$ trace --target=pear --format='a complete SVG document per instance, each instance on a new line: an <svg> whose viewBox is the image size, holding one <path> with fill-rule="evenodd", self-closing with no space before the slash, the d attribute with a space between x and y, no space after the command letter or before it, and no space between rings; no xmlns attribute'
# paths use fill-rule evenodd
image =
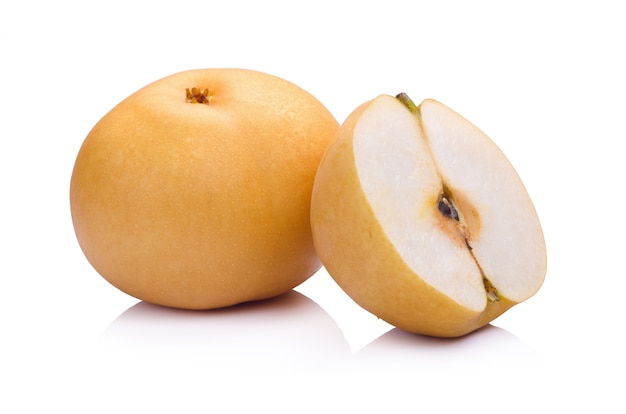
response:
<svg viewBox="0 0 626 414"><path fill-rule="evenodd" d="M316 174L311 201L311 223L315 248L326 270L344 291L363 308L398 328L415 333L440 337L459 337L484 326L513 306L533 296L543 284L547 267L546 245L537 212L523 183L506 156L488 136L453 110L434 100L426 99L417 107L404 93L397 96L382 95L360 106L348 117L327 149Z"/></svg>
<svg viewBox="0 0 626 414"><path fill-rule="evenodd" d="M141 300L168 307L199 310L220 308L275 297L289 291L312 276L322 266L313 246L309 213L311 192L317 167L339 124L325 106L309 92L282 78L253 70L232 68L204 68L179 72L152 82L124 99L100 119L86 137L77 155L70 183L70 211L77 240L88 261L103 278L118 289Z"/></svg>

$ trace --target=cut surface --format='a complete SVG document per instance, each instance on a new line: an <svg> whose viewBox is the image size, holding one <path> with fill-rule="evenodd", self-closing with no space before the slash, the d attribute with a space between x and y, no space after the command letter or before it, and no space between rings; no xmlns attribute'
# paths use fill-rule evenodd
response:
<svg viewBox="0 0 626 414"><path fill-rule="evenodd" d="M473 253L489 281L497 288L499 293L513 301L520 302L533 295L542 284L546 267L545 244L539 220L531 200L520 178L506 157L490 138L463 117L437 101L425 100L420 106L422 126L439 173L442 179L451 189L452 194L470 200L475 210L480 213L480 231L470 235L469 243Z"/></svg>
<svg viewBox="0 0 626 414"><path fill-rule="evenodd" d="M354 129L354 156L356 168L364 193L378 221L400 256L417 276L467 309L478 312L484 310L488 300L495 301L502 295L513 302L521 302L534 294L542 284L546 266L545 245L538 218L526 190L514 169L500 150L484 133L450 109L435 101L425 100L414 114L399 99L383 95L373 101L360 118Z"/></svg>
<svg viewBox="0 0 626 414"><path fill-rule="evenodd" d="M438 208L439 197L443 190L443 184L425 138L416 117L398 100L390 96L379 96L365 112L354 129L354 153L356 169L364 192L378 221L399 254L411 269L427 283L467 308L476 311L482 311L486 304L486 297L481 273L460 234L452 235L442 228L442 214Z"/></svg>

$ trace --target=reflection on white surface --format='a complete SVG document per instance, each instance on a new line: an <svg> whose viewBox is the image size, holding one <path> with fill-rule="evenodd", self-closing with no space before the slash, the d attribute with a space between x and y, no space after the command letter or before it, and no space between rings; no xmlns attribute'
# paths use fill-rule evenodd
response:
<svg viewBox="0 0 626 414"><path fill-rule="evenodd" d="M206 311L190 311L166 308L143 302L137 303L118 317L104 332L102 342L123 351L140 355L153 352L158 356L189 358L195 359L215 370L233 370L281 372L315 372L336 366L351 355L349 347L340 329L329 315L313 301L296 291L291 291L281 296L270 300L239 305L229 308Z"/></svg>
<svg viewBox="0 0 626 414"><path fill-rule="evenodd" d="M330 315L315 302L299 292L292 291L275 299L235 306L230 308L207 311L188 311L161 307L144 302L139 302L120 315L105 331L101 343L132 358L134 356L163 359L174 356L180 361L186 358L191 362L210 367L213 371L296 373L413 373L425 368L459 368L479 365L483 367L516 364L531 364L540 362L538 356L524 343L509 332L491 325L461 338L449 339L434 338L411 334L396 328L386 332L357 352L353 354L340 328Z"/></svg>
<svg viewBox="0 0 626 414"><path fill-rule="evenodd" d="M487 325L481 329L460 338L435 338L411 334L396 328L392 329L369 344L355 355L354 368L360 370L364 369L376 371L384 370L390 372L416 372L423 368L448 369L471 367L482 367L485 371L494 370L503 365L524 365L541 363L539 356L520 339L503 329L491 325Z"/></svg>

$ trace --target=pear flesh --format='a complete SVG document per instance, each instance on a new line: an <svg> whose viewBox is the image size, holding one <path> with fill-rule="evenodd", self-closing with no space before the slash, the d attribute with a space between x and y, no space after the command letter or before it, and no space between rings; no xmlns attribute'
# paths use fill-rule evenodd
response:
<svg viewBox="0 0 626 414"><path fill-rule="evenodd" d="M418 108L404 95L396 97L382 95L358 108L345 122L321 163L314 187L311 215L316 248L327 270L343 289L361 306L394 325L409 331L436 336L460 336L485 325L512 306L529 298L540 288L546 273L546 248L538 216L522 181L504 154L483 132L452 110L437 101L425 100Z"/></svg>

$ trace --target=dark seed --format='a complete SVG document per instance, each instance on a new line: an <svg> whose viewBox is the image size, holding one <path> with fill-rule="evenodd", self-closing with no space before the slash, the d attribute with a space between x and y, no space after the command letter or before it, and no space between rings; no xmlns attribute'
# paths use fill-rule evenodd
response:
<svg viewBox="0 0 626 414"><path fill-rule="evenodd" d="M452 203L444 196L442 196L439 201L438 206L439 211L446 217L454 220L458 222L459 218L458 213Z"/></svg>

